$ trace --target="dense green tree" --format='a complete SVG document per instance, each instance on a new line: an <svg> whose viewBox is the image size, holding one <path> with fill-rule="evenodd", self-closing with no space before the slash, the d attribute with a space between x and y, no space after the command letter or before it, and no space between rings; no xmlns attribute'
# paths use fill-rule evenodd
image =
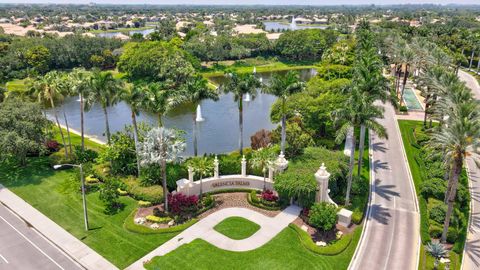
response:
<svg viewBox="0 0 480 270"><path fill-rule="evenodd" d="M334 228L337 221L337 210L335 205L325 202L320 203L315 203L311 208L309 212L309 218L308 222L313 226L323 231L328 231Z"/></svg>
<svg viewBox="0 0 480 270"><path fill-rule="evenodd" d="M320 59L325 50L331 46L336 40L336 33L330 30L310 29L304 30L290 31L282 34L276 43L275 48L277 53L288 59L304 61L315 61Z"/></svg>

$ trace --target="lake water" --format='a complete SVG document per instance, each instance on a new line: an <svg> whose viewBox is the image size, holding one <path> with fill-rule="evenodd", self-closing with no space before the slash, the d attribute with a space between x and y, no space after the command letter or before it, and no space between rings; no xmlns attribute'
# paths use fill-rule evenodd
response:
<svg viewBox="0 0 480 270"><path fill-rule="evenodd" d="M132 30L124 34L130 35L130 36L136 33L139 33L143 35L144 37L151 33L155 31L154 27L149 29L139 30ZM102 37L113 38L120 34L122 34L122 32L103 32L97 34L98 37Z"/></svg>
<svg viewBox="0 0 480 270"><path fill-rule="evenodd" d="M266 31L270 31L274 30L276 31L279 29L283 30L283 29L287 30L288 29L293 30L310 29L325 29L329 26L325 25L296 25L294 29L291 28L293 27L289 24L286 24L281 22L273 21L264 21L263 24L265 25L265 29Z"/></svg>
<svg viewBox="0 0 480 270"><path fill-rule="evenodd" d="M198 154L209 153L226 153L238 149L239 128L238 123L238 108L231 94L222 94L218 101L207 100L201 101L202 114L206 121L197 124ZM250 136L260 129L272 129L278 126L270 121L270 107L277 98L271 95L259 93L253 101L244 103L244 136L243 140L245 148L250 145ZM192 135L193 129L193 114L195 108L184 106L175 110L168 115L164 117L164 126L184 130L187 146L186 155L193 155ZM106 141L105 130L105 120L101 105L97 103L85 115L85 134L93 137L102 141ZM108 108L109 122L112 133L123 130L126 125L131 125L131 112L129 107L124 101ZM65 110L71 128L80 131L80 114L78 97L69 97L59 108L59 116ZM157 126L157 117L153 114L142 110L136 122L145 122ZM307 80L316 74L316 70L312 69L299 70L302 80ZM268 83L271 73L256 74L262 77L264 83ZM223 81L223 76L210 78L217 85ZM63 125L63 117L59 117ZM50 111L49 116L53 117Z"/></svg>

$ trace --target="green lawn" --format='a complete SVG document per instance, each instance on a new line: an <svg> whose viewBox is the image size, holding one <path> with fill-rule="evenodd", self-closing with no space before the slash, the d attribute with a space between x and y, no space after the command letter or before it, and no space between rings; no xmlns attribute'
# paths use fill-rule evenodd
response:
<svg viewBox="0 0 480 270"><path fill-rule="evenodd" d="M105 146L97 143L88 139L89 138L85 138L85 147L92 150L99 151L105 148ZM70 138L73 146L74 145L81 145L81 136L74 133L70 132ZM61 144L62 142L61 136L57 126L55 125L53 128L53 139L54 139ZM68 144L67 130L63 128L62 128L64 136L65 136L66 143Z"/></svg>
<svg viewBox="0 0 480 270"><path fill-rule="evenodd" d="M259 225L244 218L240 217L229 217L216 225L213 229L220 233L232 239L239 240L247 238L251 236L260 229Z"/></svg>
<svg viewBox="0 0 480 270"><path fill-rule="evenodd" d="M356 230L354 238L345 251L338 255L332 256L328 256L318 255L304 248L300 241L296 232L292 228L287 227L273 239L262 247L251 251L243 252L233 252L220 249L200 239L195 240L189 244L180 247L164 256L154 258L146 267L148 270L167 269L277 269L337 269L335 270L347 269L354 252L359 239L361 230Z"/></svg>
<svg viewBox="0 0 480 270"><path fill-rule="evenodd" d="M74 170L55 171L49 167L48 158L30 158L27 166L23 168L16 167L6 164L2 165L0 171L1 183L41 212L117 266L123 268L137 260L147 253L173 237L175 233L143 235L129 232L123 228L123 224L128 215L137 207L137 202L129 197L121 197L121 202L125 204L125 208L119 213L111 216L103 213L104 207L99 198L98 192L88 194L87 198L88 212L91 230L85 233L83 222L81 197L77 175Z"/></svg>

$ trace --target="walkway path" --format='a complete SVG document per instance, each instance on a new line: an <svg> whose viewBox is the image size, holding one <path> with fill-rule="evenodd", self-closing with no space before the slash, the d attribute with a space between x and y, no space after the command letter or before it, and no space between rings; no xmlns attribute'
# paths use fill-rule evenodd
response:
<svg viewBox="0 0 480 270"><path fill-rule="evenodd" d="M410 270L417 269L420 239L419 232L419 212L412 179L403 146L394 109L390 104L385 104L385 119L378 120L387 130L389 139L379 139L375 134L371 134L370 140L371 158L371 190L367 213L367 217L363 234L349 268L353 270L371 269L380 270L386 269L391 270L395 269Z"/></svg>
<svg viewBox="0 0 480 270"><path fill-rule="evenodd" d="M466 162L469 176L469 186L471 197L471 204L469 226L463 257L462 268L466 270L480 269L480 170L477 166L472 158L468 158ZM480 100L480 86L477 80L473 76L466 72L460 70L459 75L460 79L466 82L467 86L472 89L473 94L477 100Z"/></svg>
<svg viewBox="0 0 480 270"><path fill-rule="evenodd" d="M126 269L131 270L136 270L143 269L143 262L151 260L154 256L162 256L174 250L183 244L187 244L198 238L202 239L219 248L226 250L239 252L253 250L262 246L268 242L292 222L296 219L302 208L293 205L288 207L276 216L271 218L252 210L244 208L229 208L223 209L212 214L201 220L172 239L162 245L131 265ZM248 238L241 240L233 240L214 230L213 227L228 217L243 217L262 226L255 234Z"/></svg>
<svg viewBox="0 0 480 270"><path fill-rule="evenodd" d="M2 203L15 213L21 217L46 238L52 242L58 248L67 254L77 262L87 269L103 269L101 270L117 269L116 267L89 247L78 239L73 236L47 217L27 203L22 199L0 184L0 202Z"/></svg>

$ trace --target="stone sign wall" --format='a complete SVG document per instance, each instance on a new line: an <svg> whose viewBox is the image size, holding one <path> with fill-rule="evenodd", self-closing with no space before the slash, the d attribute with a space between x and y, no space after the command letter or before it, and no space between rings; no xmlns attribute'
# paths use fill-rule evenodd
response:
<svg viewBox="0 0 480 270"><path fill-rule="evenodd" d="M228 175L226 176L221 176L217 178L213 177L203 179L203 186L202 188L204 193L219 190L236 188L243 189L248 189L263 190L264 184L263 177L253 176L249 175L245 176L239 175ZM177 182L177 192L189 195L198 195L200 192L200 181L196 181L192 182L187 179L182 179ZM265 182L266 189L273 190L273 182L267 178Z"/></svg>

